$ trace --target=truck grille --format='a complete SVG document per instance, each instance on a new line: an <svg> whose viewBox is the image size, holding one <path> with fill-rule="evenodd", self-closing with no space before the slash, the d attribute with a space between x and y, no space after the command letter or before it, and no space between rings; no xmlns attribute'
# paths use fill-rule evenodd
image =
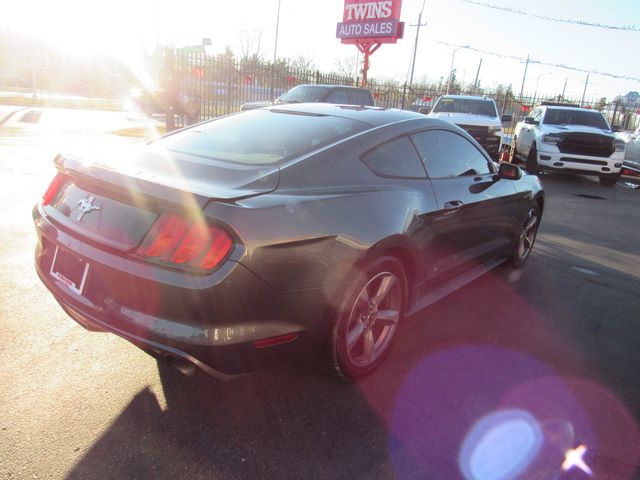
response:
<svg viewBox="0 0 640 480"><path fill-rule="evenodd" d="M466 131L479 143L492 158L497 158L500 141L500 137L489 133L489 127L484 126L464 125L457 125Z"/></svg>
<svg viewBox="0 0 640 480"><path fill-rule="evenodd" d="M598 157L608 157L615 152L614 140L611 137L597 134L575 133L577 134L567 134L564 139L558 143L558 147L561 153L579 155Z"/></svg>

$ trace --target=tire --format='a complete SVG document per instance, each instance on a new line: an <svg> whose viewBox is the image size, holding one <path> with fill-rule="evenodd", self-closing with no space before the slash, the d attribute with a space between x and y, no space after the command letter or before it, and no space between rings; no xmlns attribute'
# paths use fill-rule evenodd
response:
<svg viewBox="0 0 640 480"><path fill-rule="evenodd" d="M529 154L526 161L526 169L529 174L536 175L539 169L538 165L537 156L537 149L535 143L530 146Z"/></svg>
<svg viewBox="0 0 640 480"><path fill-rule="evenodd" d="M529 209L525 218L521 226L512 251L511 255L508 260L509 264L515 267L522 267L529 256L535 242L540 221L540 211L538 205L532 205Z"/></svg>
<svg viewBox="0 0 640 480"><path fill-rule="evenodd" d="M406 305L407 282L402 264L394 257L382 256L369 263L352 283L336 316L330 340L330 359L335 373L340 377L347 380L356 380L369 374L379 367L391 350L398 326L403 317Z"/></svg>
<svg viewBox="0 0 640 480"><path fill-rule="evenodd" d="M619 176L618 174L615 174L611 175L603 175L599 176L599 182L601 185L608 186L613 186L617 183Z"/></svg>
<svg viewBox="0 0 640 480"><path fill-rule="evenodd" d="M516 146L517 137L515 135L512 139L511 147L510 148L509 163L513 164L517 164L518 162Z"/></svg>

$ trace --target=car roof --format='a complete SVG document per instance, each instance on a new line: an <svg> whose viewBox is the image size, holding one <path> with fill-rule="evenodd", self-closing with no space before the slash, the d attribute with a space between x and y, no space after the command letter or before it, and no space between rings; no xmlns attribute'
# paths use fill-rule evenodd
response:
<svg viewBox="0 0 640 480"><path fill-rule="evenodd" d="M492 98L487 96L467 95L443 95L440 98L464 99L477 100L493 100Z"/></svg>
<svg viewBox="0 0 640 480"><path fill-rule="evenodd" d="M346 89L363 90L369 90L365 88L341 85L319 84L301 84L291 88L302 87L317 87L325 89L342 88Z"/></svg>
<svg viewBox="0 0 640 480"><path fill-rule="evenodd" d="M406 110L384 108L379 107L343 105L339 105L320 103L297 103L295 104L276 105L268 108L269 111L325 116L331 116L345 118L375 126L385 125L405 120L420 119L428 119L425 115Z"/></svg>
<svg viewBox="0 0 640 480"><path fill-rule="evenodd" d="M544 107L551 110L558 110L577 111L575 110L584 111L591 111L597 113L602 113L597 110L591 109L590 109L578 106L567 106L547 105L540 105L540 107Z"/></svg>

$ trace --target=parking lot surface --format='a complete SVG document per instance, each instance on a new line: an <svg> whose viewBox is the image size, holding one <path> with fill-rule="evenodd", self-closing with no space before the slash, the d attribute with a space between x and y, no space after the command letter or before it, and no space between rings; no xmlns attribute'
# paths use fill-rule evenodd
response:
<svg viewBox="0 0 640 480"><path fill-rule="evenodd" d="M640 192L622 185L603 187L593 178L545 174L546 206L536 245L523 271L501 268L404 321L390 358L375 374L354 385L339 382L320 369L293 366L222 383L201 374L188 378L113 335L86 332L66 315L37 278L32 264L35 236L30 211L54 174L51 161L57 150L102 150L132 142L109 134L59 131L49 135L0 134L0 259L0 477L5 478L399 478L460 479L463 444L472 426L492 412L524 410L542 420L543 427L568 436L567 448L586 446L584 460L597 478L637 479L640 453L640 255ZM562 467L563 459L551 458L547 468L564 478L589 478L577 465Z"/></svg>

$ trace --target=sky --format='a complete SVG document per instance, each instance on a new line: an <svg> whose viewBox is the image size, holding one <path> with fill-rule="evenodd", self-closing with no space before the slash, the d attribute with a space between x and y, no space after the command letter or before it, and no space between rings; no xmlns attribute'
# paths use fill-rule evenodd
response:
<svg viewBox="0 0 640 480"><path fill-rule="evenodd" d="M516 59L505 59L485 53L490 52L553 64L561 64L588 71L599 71L640 80L640 31L621 31L554 22L499 10L459 0L426 0L419 37L414 78L436 80L449 74L455 45L475 48L461 48L455 52L454 65L459 79L473 83L481 59L480 82L486 87L511 84L516 92L520 91L526 64ZM107 2L92 0L22 0L4 4L0 27L43 38L52 45L76 54L109 53L134 62L141 49L151 50L157 43L181 46L201 44L203 38L211 38L213 51L221 52L227 44L238 54L243 33L261 38L261 51L266 59L273 58L274 51L278 0L180 0L111 0ZM357 55L356 46L342 44L335 37L336 25L342 18L344 0L281 0L277 57L310 57L321 71L335 70L336 62ZM481 3L518 10L532 14L611 25L640 27L640 0L477 0ZM424 0L403 0L401 20L406 22L405 37L396 44L383 45L371 58L370 78L404 81L408 75L416 34L415 25ZM532 63L528 66L524 93L557 94L566 86L566 96L581 96L585 87L586 73ZM608 97L640 90L640 81L619 79L591 73L586 92L586 98Z"/></svg>

